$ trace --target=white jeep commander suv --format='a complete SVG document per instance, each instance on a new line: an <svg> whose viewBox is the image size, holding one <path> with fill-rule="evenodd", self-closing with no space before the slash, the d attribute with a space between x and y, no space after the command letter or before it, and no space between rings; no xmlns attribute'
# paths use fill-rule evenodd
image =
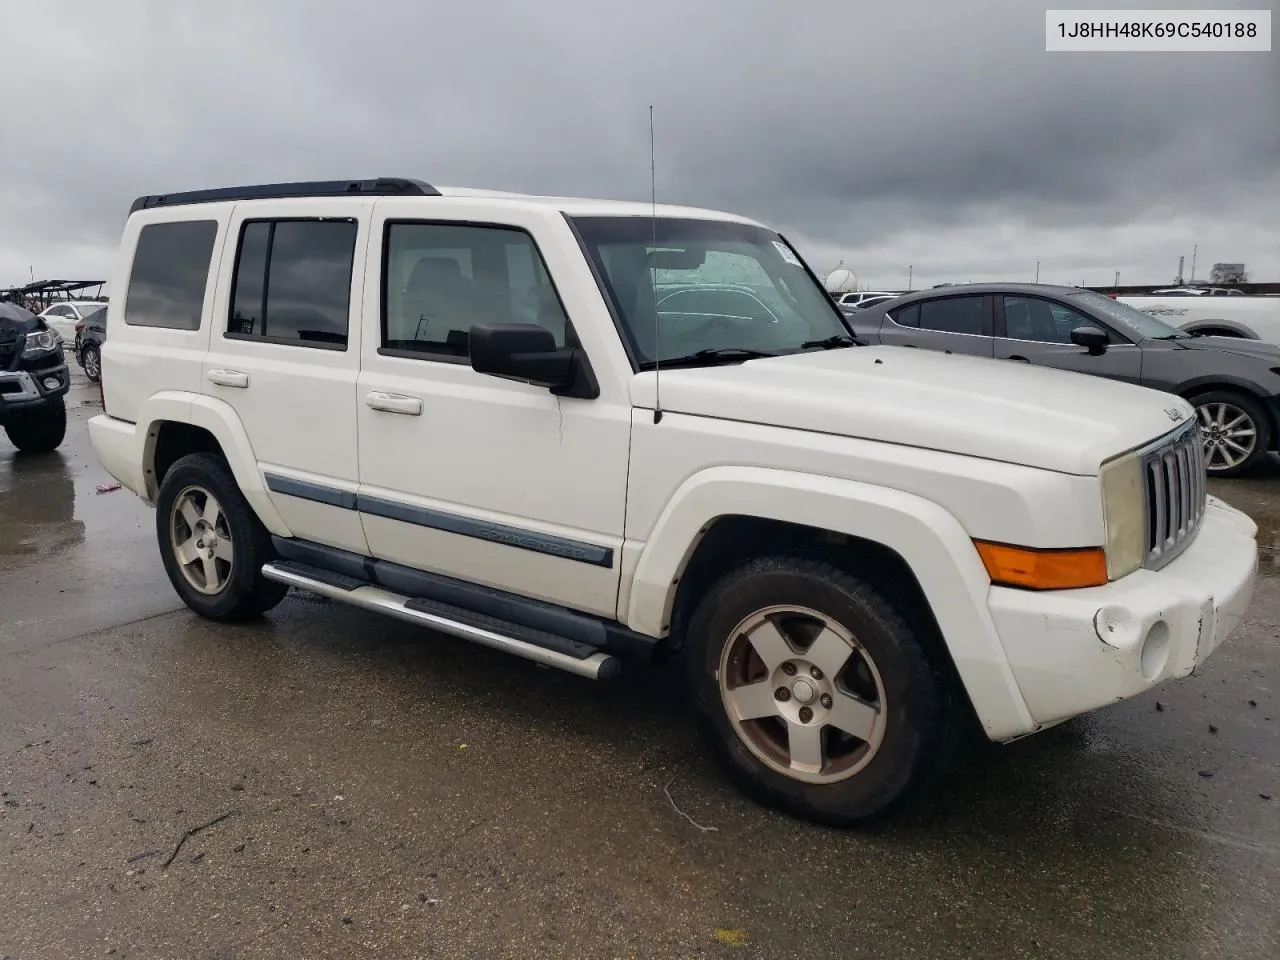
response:
<svg viewBox="0 0 1280 960"><path fill-rule="evenodd" d="M156 510L157 538L172 585L191 609L215 621L259 617L295 587L449 633L593 679L613 676L622 660L681 654L695 710L726 769L751 795L807 818L846 824L881 813L934 779L971 710L989 738L1005 742L1188 674L1232 632L1250 600L1256 568L1255 524L1207 494L1197 429L1186 401L1137 386L999 361L853 344L840 312L784 237L744 217L694 209L451 189L392 178L234 188L138 198L124 228L102 356L104 412L89 423L104 468ZM675 314L657 306L672 291L688 288ZM768 310L743 308L746 287Z"/></svg>

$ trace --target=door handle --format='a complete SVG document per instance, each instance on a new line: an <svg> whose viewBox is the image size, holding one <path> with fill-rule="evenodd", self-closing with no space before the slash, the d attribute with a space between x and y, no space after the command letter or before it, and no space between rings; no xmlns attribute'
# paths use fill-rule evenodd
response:
<svg viewBox="0 0 1280 960"><path fill-rule="evenodd" d="M249 379L247 374L240 371L225 369L215 369L208 372L207 379L216 384L230 387L247 388Z"/></svg>
<svg viewBox="0 0 1280 960"><path fill-rule="evenodd" d="M422 413L423 403L420 398L402 395L379 392L372 392L366 395L366 403L372 409L386 412L406 415L417 416Z"/></svg>

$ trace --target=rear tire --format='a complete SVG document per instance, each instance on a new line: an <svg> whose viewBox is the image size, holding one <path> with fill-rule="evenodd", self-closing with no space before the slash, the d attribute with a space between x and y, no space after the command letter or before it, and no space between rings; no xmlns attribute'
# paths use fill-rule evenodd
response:
<svg viewBox="0 0 1280 960"><path fill-rule="evenodd" d="M289 587L263 577L261 567L274 556L269 534L241 492L225 459L210 453L194 453L178 459L163 477L156 501L156 529L162 560L173 587L187 606L200 615L213 621L232 622L256 619L282 601Z"/></svg>
<svg viewBox="0 0 1280 960"><path fill-rule="evenodd" d="M63 397L49 398L44 405L37 409L12 413L4 429L11 443L20 451L26 453L46 453L57 449L64 439L66 430L66 410Z"/></svg>
<svg viewBox="0 0 1280 960"><path fill-rule="evenodd" d="M751 559L720 579L691 614L686 635L685 670L698 720L720 763L742 790L763 804L819 823L848 826L886 814L937 779L951 760L967 715L946 653L904 617L870 582L819 558L799 554Z"/></svg>
<svg viewBox="0 0 1280 960"><path fill-rule="evenodd" d="M1233 478L1246 473L1270 450L1272 441L1270 421L1260 403L1245 394L1229 390L1212 390L1190 397L1189 401L1195 408L1204 450L1207 474L1215 478Z"/></svg>

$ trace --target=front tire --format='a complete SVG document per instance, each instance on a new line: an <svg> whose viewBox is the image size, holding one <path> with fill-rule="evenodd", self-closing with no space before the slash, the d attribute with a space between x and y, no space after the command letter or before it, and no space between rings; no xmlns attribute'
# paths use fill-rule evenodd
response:
<svg viewBox="0 0 1280 960"><path fill-rule="evenodd" d="M232 622L255 619L281 602L289 588L262 576L261 566L273 557L269 534L241 492L227 463L217 455L197 452L178 459L165 475L156 500L156 531L163 562L172 585L188 608L213 621Z"/></svg>
<svg viewBox="0 0 1280 960"><path fill-rule="evenodd" d="M1248 472L1271 447L1271 425L1260 404L1244 394L1232 391L1216 390L1192 396L1189 401L1195 406L1208 476L1219 478L1233 478Z"/></svg>
<svg viewBox="0 0 1280 960"><path fill-rule="evenodd" d="M886 813L935 780L953 754L965 716L946 654L909 623L872 584L830 563L810 556L781 556L752 559L720 579L692 613L686 634L685 665L696 713L719 761L742 790L762 803L812 821L843 826L866 821Z"/></svg>
<svg viewBox="0 0 1280 960"><path fill-rule="evenodd" d="M46 453L58 449L65 436L67 420L64 399L59 396L47 400L45 404L37 409L12 413L4 428L11 443L20 451L26 453Z"/></svg>

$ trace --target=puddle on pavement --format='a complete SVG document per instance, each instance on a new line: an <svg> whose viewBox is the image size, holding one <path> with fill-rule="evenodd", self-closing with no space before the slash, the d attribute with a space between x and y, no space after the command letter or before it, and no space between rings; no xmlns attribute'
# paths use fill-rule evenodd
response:
<svg viewBox="0 0 1280 960"><path fill-rule="evenodd" d="M20 454L0 435L0 570L15 570L42 559L75 550L97 535L117 529L137 530L146 511L135 497L123 489L105 495L96 493L97 485L114 482L97 461L87 435L86 421L102 409L96 404L96 386L90 392L87 380L73 376L73 388L68 397L68 424L66 438L58 450L45 454Z"/></svg>
<svg viewBox="0 0 1280 960"><path fill-rule="evenodd" d="M14 455L6 462L0 461L0 554L6 567L12 565L10 558L41 558L84 542L85 524L76 517L76 489L67 458L59 452L42 455Z"/></svg>

